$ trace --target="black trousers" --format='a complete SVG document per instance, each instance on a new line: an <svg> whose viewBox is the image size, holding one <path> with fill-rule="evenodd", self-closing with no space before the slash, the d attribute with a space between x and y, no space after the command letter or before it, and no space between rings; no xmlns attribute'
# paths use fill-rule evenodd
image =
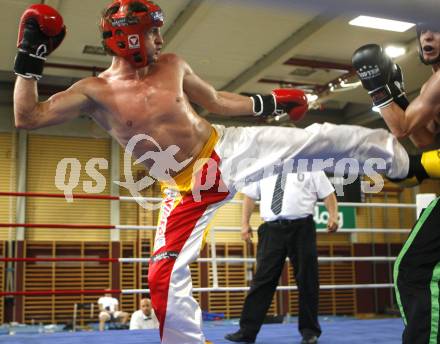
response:
<svg viewBox="0 0 440 344"><path fill-rule="evenodd" d="M440 258L440 200L436 199L423 211L399 254L394 266L394 280L396 297L405 326L402 338L403 344L435 344L440 343L439 326L439 302Z"/></svg>
<svg viewBox="0 0 440 344"><path fill-rule="evenodd" d="M302 335L309 334L320 336L321 330L318 320L318 307L319 291L318 268L316 241L316 229L312 216L302 219L287 221L263 223L258 229L257 268L250 290L245 300L240 321L240 331L248 337L255 337L259 331L272 301L281 274L284 266L286 257L288 257L292 263L299 292L299 330Z"/></svg>

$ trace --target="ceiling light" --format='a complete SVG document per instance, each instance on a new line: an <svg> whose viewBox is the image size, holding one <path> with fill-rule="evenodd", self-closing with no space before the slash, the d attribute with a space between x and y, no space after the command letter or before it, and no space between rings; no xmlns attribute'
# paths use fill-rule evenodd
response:
<svg viewBox="0 0 440 344"><path fill-rule="evenodd" d="M376 29L391 31L400 32L405 32L416 25L413 23L399 21L381 18L366 16L361 15L354 19L349 22L350 25L358 26Z"/></svg>
<svg viewBox="0 0 440 344"><path fill-rule="evenodd" d="M401 46L389 46L385 48L385 52L389 57L394 58L400 57L406 53L406 48Z"/></svg>
<svg viewBox="0 0 440 344"><path fill-rule="evenodd" d="M307 77L316 72L317 71L311 68L296 68L289 74L293 76Z"/></svg>

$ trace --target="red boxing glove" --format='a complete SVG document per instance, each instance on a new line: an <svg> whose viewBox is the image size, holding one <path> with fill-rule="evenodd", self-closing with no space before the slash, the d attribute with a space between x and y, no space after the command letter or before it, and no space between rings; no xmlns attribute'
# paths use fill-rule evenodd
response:
<svg viewBox="0 0 440 344"><path fill-rule="evenodd" d="M57 36L65 27L63 24L63 19L59 13L53 8L47 5L41 4L35 4L29 7L23 14L20 20L20 25L18 37L17 46L20 48L23 38L26 24L29 19L35 19L41 32L47 36Z"/></svg>
<svg viewBox="0 0 440 344"><path fill-rule="evenodd" d="M280 115L286 112L292 120L296 121L302 118L308 109L308 101L304 91L297 89L274 89L270 95L256 95L252 96L254 116L261 116Z"/></svg>
<svg viewBox="0 0 440 344"><path fill-rule="evenodd" d="M36 78L37 80L41 78L44 64L47 56L59 46L64 38L66 30L61 16L56 10L49 6L41 4L31 5L21 16L17 45L19 49L16 57L14 69L15 73L26 78Z"/></svg>
<svg viewBox="0 0 440 344"><path fill-rule="evenodd" d="M276 108L275 113L279 114L284 112L288 114L291 119L295 121L300 120L308 110L308 101L304 91L297 89L276 89L272 91L276 101Z"/></svg>

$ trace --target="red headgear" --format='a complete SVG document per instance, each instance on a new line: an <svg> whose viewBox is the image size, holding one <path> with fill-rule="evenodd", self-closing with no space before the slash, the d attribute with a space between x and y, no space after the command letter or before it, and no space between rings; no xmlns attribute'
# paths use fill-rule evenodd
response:
<svg viewBox="0 0 440 344"><path fill-rule="evenodd" d="M103 38L103 44L105 48L114 54L127 60L133 67L138 68L147 66L149 62L144 42L145 32L153 27L161 27L164 21L162 11L160 7L152 2L147 0L116 0L107 7L101 20L101 27Z"/></svg>

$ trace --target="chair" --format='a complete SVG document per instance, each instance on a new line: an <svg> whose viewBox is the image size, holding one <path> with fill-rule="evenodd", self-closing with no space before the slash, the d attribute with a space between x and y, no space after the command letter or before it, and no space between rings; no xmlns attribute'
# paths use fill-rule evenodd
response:
<svg viewBox="0 0 440 344"><path fill-rule="evenodd" d="M90 319L93 319L94 311L94 303L75 303L74 306L73 316L72 329L74 333L76 330L76 326L78 311L82 309L86 310L90 310Z"/></svg>

